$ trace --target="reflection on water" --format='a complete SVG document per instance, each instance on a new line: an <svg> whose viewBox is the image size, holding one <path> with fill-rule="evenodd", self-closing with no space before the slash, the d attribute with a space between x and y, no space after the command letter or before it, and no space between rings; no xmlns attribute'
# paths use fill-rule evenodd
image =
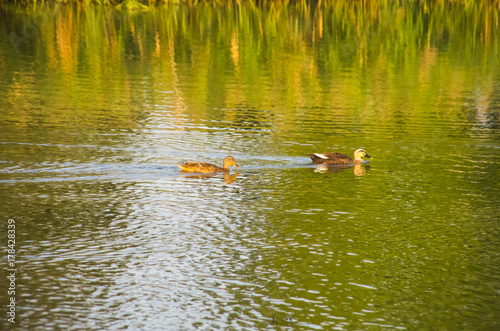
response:
<svg viewBox="0 0 500 331"><path fill-rule="evenodd" d="M0 220L16 219L18 329L27 329L283 329L499 329L497 300L500 287L498 160L500 155L497 5L481 0L468 4L457 2L366 3L354 7L350 1L323 3L159 6L142 13L113 12L103 8L54 4L25 9L7 4L1 8L0 47ZM371 163L346 166L313 165L307 155L316 151L337 151L350 156L361 145L376 159ZM198 159L217 164L227 155L233 155L242 169L220 174L185 174L175 165L181 159ZM0 303L8 302L6 284L0 281ZM27 22L33 23L33 34L27 35Z"/></svg>
<svg viewBox="0 0 500 331"><path fill-rule="evenodd" d="M321 172L338 173L344 171L348 169L352 169L354 174L357 176L362 176L366 174L366 171L370 169L370 165L353 164L355 165L337 165L325 164L321 164L317 166L316 166L314 170L316 172Z"/></svg>
<svg viewBox="0 0 500 331"><path fill-rule="evenodd" d="M220 174L213 173L209 174L202 174L200 173L187 175L183 176L186 178L203 179L207 179L217 177L215 176L219 177L222 175L225 184L230 184L236 181L236 179L239 174L238 172L231 174L227 171Z"/></svg>

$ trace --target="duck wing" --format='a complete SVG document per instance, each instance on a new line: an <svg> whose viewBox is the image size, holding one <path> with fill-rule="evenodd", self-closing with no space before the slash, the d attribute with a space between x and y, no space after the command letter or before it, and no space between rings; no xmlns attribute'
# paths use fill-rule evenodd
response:
<svg viewBox="0 0 500 331"><path fill-rule="evenodd" d="M185 164L183 165L190 167L214 167L215 165L209 163L201 162L185 162Z"/></svg>

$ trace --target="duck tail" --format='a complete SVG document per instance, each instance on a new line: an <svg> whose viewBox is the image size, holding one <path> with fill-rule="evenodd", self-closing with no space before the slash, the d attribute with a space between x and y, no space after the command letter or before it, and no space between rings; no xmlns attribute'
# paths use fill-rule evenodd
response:
<svg viewBox="0 0 500 331"><path fill-rule="evenodd" d="M313 163L324 163L324 159L323 159L316 154L307 154L311 159Z"/></svg>

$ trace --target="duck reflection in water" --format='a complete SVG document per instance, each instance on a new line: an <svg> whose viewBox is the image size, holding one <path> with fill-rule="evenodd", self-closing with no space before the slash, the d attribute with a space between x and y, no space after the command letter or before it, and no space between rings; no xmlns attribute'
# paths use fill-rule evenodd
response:
<svg viewBox="0 0 500 331"><path fill-rule="evenodd" d="M219 175L216 173L198 173L200 174L196 174L185 176L185 178L201 179L205 179L212 178ZM235 182L237 177L240 174L237 172L232 175L227 171L223 172L224 182L227 184L231 184Z"/></svg>
<svg viewBox="0 0 500 331"><path fill-rule="evenodd" d="M324 163L326 164L321 164L317 166L314 170L314 172L319 172L326 173L324 172L333 173L338 173L346 170L347 169L353 168L353 171L356 176L361 176L365 175L367 170L371 169L369 165L356 164L352 165L336 165L328 164Z"/></svg>

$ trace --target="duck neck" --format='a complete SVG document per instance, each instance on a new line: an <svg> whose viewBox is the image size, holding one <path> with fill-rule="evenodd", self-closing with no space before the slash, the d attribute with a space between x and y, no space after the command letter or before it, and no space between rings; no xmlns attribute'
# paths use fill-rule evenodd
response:
<svg viewBox="0 0 500 331"><path fill-rule="evenodd" d="M360 162L361 161L362 163L363 159L360 157L362 156L358 153L354 153L354 161Z"/></svg>

